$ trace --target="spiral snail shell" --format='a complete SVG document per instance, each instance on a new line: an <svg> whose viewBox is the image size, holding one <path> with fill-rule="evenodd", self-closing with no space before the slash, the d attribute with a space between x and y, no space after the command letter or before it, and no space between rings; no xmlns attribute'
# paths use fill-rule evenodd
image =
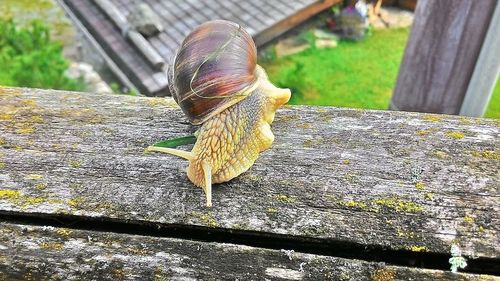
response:
<svg viewBox="0 0 500 281"><path fill-rule="evenodd" d="M263 68L257 65L257 53L255 45L250 35L238 25L232 22L221 20L207 22L197 27L185 38L176 54L168 73L170 92L192 124L202 124L197 133L197 140L191 152L168 148L148 147L150 151L166 152L189 160L187 171L188 178L196 185L205 190L207 206L211 206L211 193L212 183L220 183L230 180L248 170L253 164L261 152L269 148L274 140L270 125L274 119L275 111L289 100L291 94L289 89L280 89L271 84Z"/></svg>
<svg viewBox="0 0 500 281"><path fill-rule="evenodd" d="M196 125L202 123L214 115L233 105L248 95L256 84L257 78L255 74L257 55L257 51L251 36L237 25L229 21L217 20L202 24L192 31L183 41L174 59L173 65L170 69L170 79L169 83L172 96L192 123Z"/></svg>

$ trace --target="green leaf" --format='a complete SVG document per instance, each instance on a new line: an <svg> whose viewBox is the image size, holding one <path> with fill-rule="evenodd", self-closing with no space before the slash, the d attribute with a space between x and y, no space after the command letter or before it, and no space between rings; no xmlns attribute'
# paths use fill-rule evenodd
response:
<svg viewBox="0 0 500 281"><path fill-rule="evenodd" d="M171 139L159 141L152 146L160 147L175 148L182 145L193 144L196 142L196 137L193 135L189 136L188 136Z"/></svg>

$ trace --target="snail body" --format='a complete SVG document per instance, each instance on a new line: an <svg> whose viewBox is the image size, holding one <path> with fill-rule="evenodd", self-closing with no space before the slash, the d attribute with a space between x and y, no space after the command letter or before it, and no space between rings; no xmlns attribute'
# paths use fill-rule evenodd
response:
<svg viewBox="0 0 500 281"><path fill-rule="evenodd" d="M263 68L256 64L256 48L250 35L237 25L227 21L218 20L208 22L197 27L185 38L178 51L169 74L169 87L172 95L192 124L202 124L197 133L197 139L191 152L168 148L150 147L150 151L164 152L188 159L187 176L197 186L202 188L206 193L207 206L211 206L211 183L221 183L233 179L251 167L261 152L269 148L275 139L270 127L274 119L275 111L290 100L290 90L278 88L271 84Z"/></svg>

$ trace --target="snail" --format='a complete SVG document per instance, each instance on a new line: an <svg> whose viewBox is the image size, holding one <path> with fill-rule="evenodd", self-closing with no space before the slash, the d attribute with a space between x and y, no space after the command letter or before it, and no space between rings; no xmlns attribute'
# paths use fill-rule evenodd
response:
<svg viewBox="0 0 500 281"><path fill-rule="evenodd" d="M212 184L226 182L246 171L253 165L261 152L269 148L275 139L270 127L277 109L289 101L291 94L290 90L275 87L269 80L263 68L257 64L257 50L252 37L238 24L223 20L216 20L204 23L194 29L182 42L168 71L169 87L172 96L192 124L201 126L195 134L196 142L190 152L169 148L152 146L147 150L167 153L184 158L189 161L187 175L191 182L205 191L207 207L212 207Z"/></svg>

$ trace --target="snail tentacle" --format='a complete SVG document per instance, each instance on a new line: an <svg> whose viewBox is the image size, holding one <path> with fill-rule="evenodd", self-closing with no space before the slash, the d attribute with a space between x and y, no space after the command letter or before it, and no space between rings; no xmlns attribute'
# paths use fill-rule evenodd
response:
<svg viewBox="0 0 500 281"><path fill-rule="evenodd" d="M202 161L202 167L204 174L204 178L205 180L203 189L205 193L206 197L206 206L208 207L212 207L212 179L211 181L212 175L212 169L210 165L207 161Z"/></svg>
<svg viewBox="0 0 500 281"><path fill-rule="evenodd" d="M194 158L192 153L188 151L186 151L170 148L162 147L150 146L146 148L146 151L151 152L160 152L169 154L177 156L185 159L189 161L190 161Z"/></svg>

